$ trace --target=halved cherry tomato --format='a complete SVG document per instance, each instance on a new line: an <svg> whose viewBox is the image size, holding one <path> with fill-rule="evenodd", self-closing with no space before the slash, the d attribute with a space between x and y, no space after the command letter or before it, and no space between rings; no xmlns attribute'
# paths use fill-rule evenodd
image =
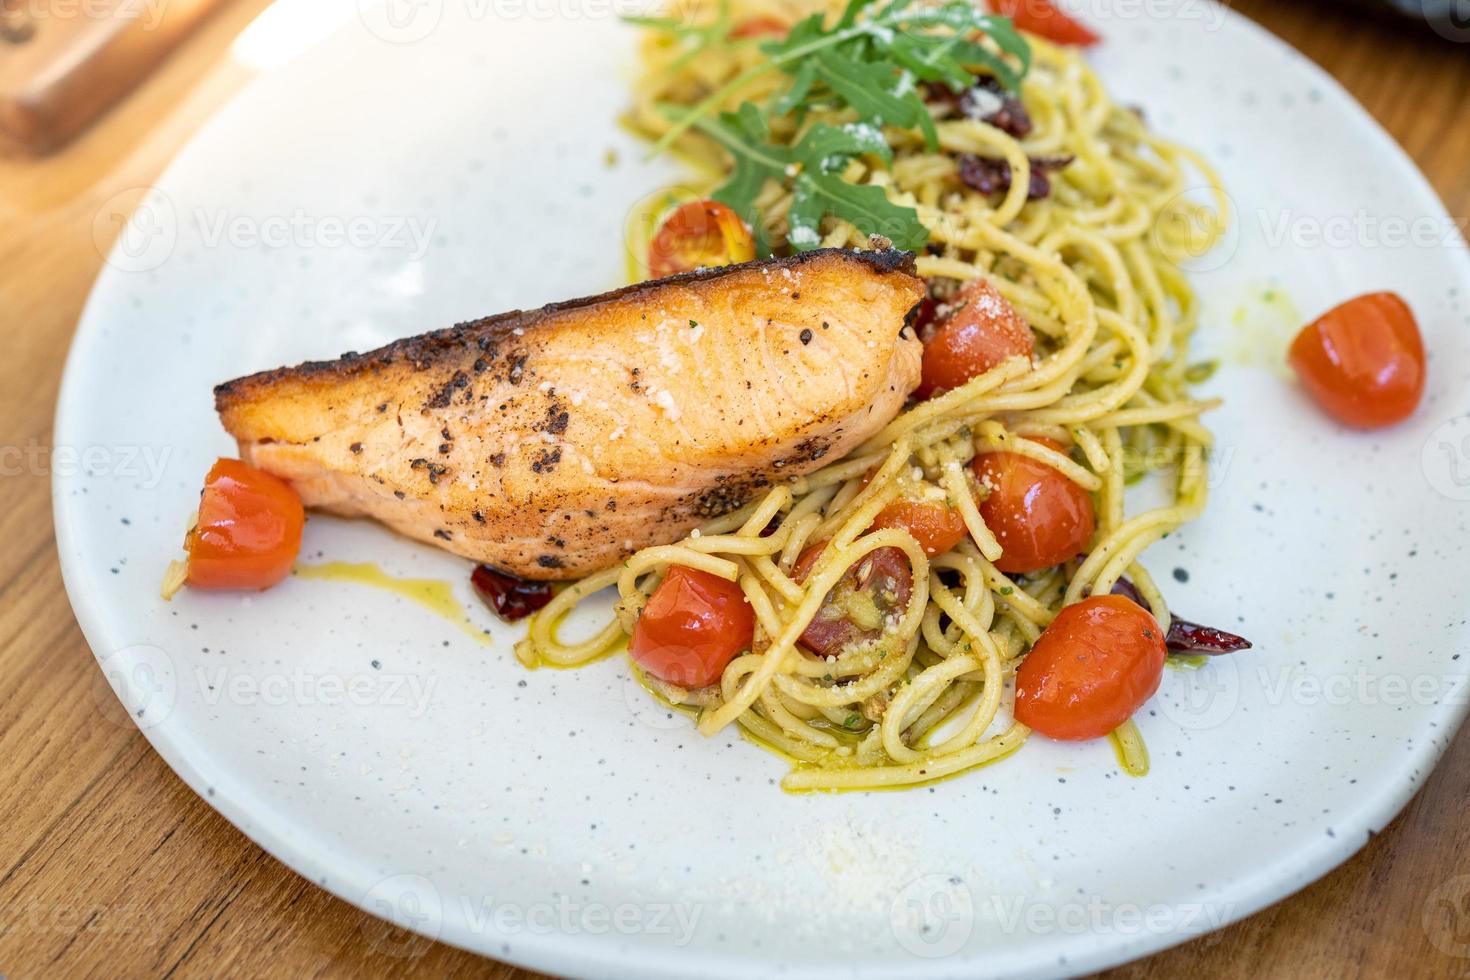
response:
<svg viewBox="0 0 1470 980"><path fill-rule="evenodd" d="M940 501L897 499L878 513L870 529L901 528L913 536L923 548L927 556L933 557L951 550L966 536L967 528L959 512Z"/></svg>
<svg viewBox="0 0 1470 980"><path fill-rule="evenodd" d="M913 578L908 559L902 550L890 547L876 549L851 566L827 596L818 612L799 639L801 645L818 656L835 657L851 644L873 640L882 636L890 616L899 615L907 608L912 594ZM823 541L808 546L799 556L793 568L793 579L803 583L828 543Z"/></svg>
<svg viewBox="0 0 1470 980"><path fill-rule="evenodd" d="M1408 417L1418 405L1424 391L1426 370L1424 345L1413 314L1403 299L1390 291L1364 295L1338 306L1302 330L1291 345L1289 361L1309 393L1327 413L1347 425L1367 429L1389 426Z"/></svg>
<svg viewBox="0 0 1470 980"><path fill-rule="evenodd" d="M1004 551L995 566L1007 574L1029 573L1068 561L1082 551L1095 531L1095 512L1090 494L1051 466L1015 453L1001 451L979 454L970 465L981 485L990 492L978 509ZM1036 440L1060 452L1063 447L1051 440Z"/></svg>
<svg viewBox="0 0 1470 980"><path fill-rule="evenodd" d="M654 677L689 690L715 684L730 661L753 644L754 614L739 585L703 571L678 565L673 566L648 600L636 624L628 649L634 661Z"/></svg>
<svg viewBox="0 0 1470 980"><path fill-rule="evenodd" d="M201 589L266 589L284 579L290 572L300 549L305 516L302 502L293 489L279 478L234 459L219 459L209 471L200 500L197 524L186 535L185 547L188 552L187 585Z"/></svg>
<svg viewBox="0 0 1470 980"><path fill-rule="evenodd" d="M950 311L925 341L921 384L915 395L922 399L943 391L953 389L997 366L1012 356L1032 357L1035 348L1032 331L1025 319L986 279L978 278L965 285L948 307Z"/></svg>
<svg viewBox="0 0 1470 980"><path fill-rule="evenodd" d="M784 37L788 35L790 30L790 24L774 16L759 16L744 21L735 27L730 33L730 37L738 39L765 37Z"/></svg>
<svg viewBox="0 0 1470 980"><path fill-rule="evenodd" d="M1010 18L1017 29L1042 37L1061 45L1090 46L1099 42L1102 37L1059 9L1052 0L990 0L990 7L996 13Z"/></svg>
<svg viewBox="0 0 1470 980"><path fill-rule="evenodd" d="M682 204L665 220L656 233L649 250L649 265L651 277L657 279L702 268L717 267L751 261L755 258L754 240L748 228L735 212L724 204L711 200L699 200Z"/></svg>
<svg viewBox="0 0 1470 980"><path fill-rule="evenodd" d="M1158 690L1167 654L1163 632L1154 617L1137 604L1119 595L1095 596L1064 608L1040 636L1017 670L1015 716L1020 722L1053 739L1082 740L1103 737L1125 722Z"/></svg>

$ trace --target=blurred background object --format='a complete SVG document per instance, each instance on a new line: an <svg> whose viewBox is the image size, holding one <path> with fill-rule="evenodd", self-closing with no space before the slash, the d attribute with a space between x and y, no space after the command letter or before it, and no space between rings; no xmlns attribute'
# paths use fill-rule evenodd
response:
<svg viewBox="0 0 1470 980"><path fill-rule="evenodd" d="M45 154L60 148L135 88L204 17L230 0L0 0L0 153ZM1324 6L1357 8L1425 26L1442 37L1455 42L1470 42L1470 0L1346 0L1321 0ZM275 6L289 9L293 16L262 18L278 22L323 20L336 23L343 0L288 0ZM271 50L277 54L301 48L272 31ZM303 35L308 42L322 32L310 31ZM273 54L267 63L282 60Z"/></svg>
<svg viewBox="0 0 1470 980"><path fill-rule="evenodd" d="M0 147L9 152L45 153L60 147L134 88L202 18L227 0L0 0Z"/></svg>
<svg viewBox="0 0 1470 980"><path fill-rule="evenodd" d="M1358 6L1389 12L1425 23L1437 33L1450 40L1459 42L1470 41L1470 0L1353 0Z"/></svg>

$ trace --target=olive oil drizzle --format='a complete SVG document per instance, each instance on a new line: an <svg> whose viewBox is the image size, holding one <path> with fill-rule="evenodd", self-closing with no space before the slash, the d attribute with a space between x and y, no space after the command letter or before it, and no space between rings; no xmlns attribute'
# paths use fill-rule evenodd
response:
<svg viewBox="0 0 1470 980"><path fill-rule="evenodd" d="M296 564L292 575L301 579L346 582L373 587L402 597L442 617L482 645L490 645L492 641L489 632L470 618L465 608L455 596L451 584L441 580L399 577L391 575L375 563L356 563L333 561L319 564Z"/></svg>

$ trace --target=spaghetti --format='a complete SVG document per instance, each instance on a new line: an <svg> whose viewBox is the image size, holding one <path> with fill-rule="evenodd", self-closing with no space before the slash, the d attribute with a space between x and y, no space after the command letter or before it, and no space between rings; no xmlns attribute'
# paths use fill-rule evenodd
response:
<svg viewBox="0 0 1470 980"><path fill-rule="evenodd" d="M913 405L845 459L783 485L673 545L643 549L625 563L563 589L535 619L517 654L529 665L575 666L605 655L630 635L642 607L672 565L688 566L738 584L756 615L755 643L711 687L690 692L648 680L663 697L699 709L698 730L709 736L732 724L798 762L782 783L789 790L875 789L916 785L980 766L1018 749L1030 731L1009 719L1007 683L1031 646L1061 608L1130 578L1165 629L1170 619L1166 602L1138 560L1144 549L1201 513L1206 501L1210 434L1198 417L1214 403L1190 397L1187 347L1199 311L1178 263L1210 246L1221 231L1227 202L1218 178L1198 154L1151 134L1137 113L1112 103L1097 76L1075 52L1032 38L1033 58L1021 95L1035 126L1020 140L981 119L938 107L936 149L917 132L889 129L892 164L868 156L850 161L844 179L882 188L892 202L914 208L931 242L916 267L937 294L982 277L1022 314L1038 338L1034 359L1011 358L952 391ZM982 518L966 466L977 453L1003 449L1047 465L1095 497L1097 530L1083 558L1014 578L995 567L1003 549ZM911 565L912 588L879 637L824 658L803 652L797 642L846 572L879 549L898 549ZM761 55L753 44L712 45L691 60L666 35L649 36L630 121L653 138L670 131L669 103L687 106L745 72ZM870 529L877 513L899 497L942 499L962 516L967 534L958 546L933 558L902 528ZM617 589L616 617L584 642L563 642L557 629L580 601L609 587ZM1002 194L982 194L961 182L958 163L965 153L999 157L1010 167L1010 187ZM786 242L791 193L772 182L757 197L761 220L779 250ZM729 172L720 146L693 130L678 136L677 148L708 171L710 187ZM1167 502L1131 516L1125 513L1125 487L1146 472L1156 474ZM830 215L821 222L823 247L864 247L867 233ZM1028 197L1033 157L1071 157L1071 163L1050 174L1050 194L1038 200ZM1147 753L1130 722L1113 737L1130 770L1147 767ZM737 0L735 17L793 19L791 7ZM804 578L794 569L803 550L821 540L829 543ZM800 125L851 123L852 116L818 110ZM778 81L768 76L739 91L727 109ZM1200 179L1214 198L1209 207L1196 202L1190 192Z"/></svg>

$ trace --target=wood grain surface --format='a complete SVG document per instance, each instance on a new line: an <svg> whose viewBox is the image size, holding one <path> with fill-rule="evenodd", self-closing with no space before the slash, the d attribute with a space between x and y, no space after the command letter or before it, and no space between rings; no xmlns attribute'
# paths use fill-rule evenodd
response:
<svg viewBox="0 0 1470 980"><path fill-rule="evenodd" d="M131 0L86 0L88 6L63 0L0 0L0 136L11 148L41 154L59 147L122 97L161 62L187 33L223 0L178 0L149 4Z"/></svg>
<svg viewBox="0 0 1470 980"><path fill-rule="evenodd" d="M60 579L52 537L47 449L59 379L71 334L113 232L107 216L149 182L207 117L251 75L231 54L231 43L268 0L235 0L179 48L164 69L64 152L46 161L0 160L0 574L0 975L8 979L71 976L405 976L528 977L523 971L394 932L286 870L217 815L178 780L118 712L73 618ZM1470 734L1465 730L1406 811L1348 863L1296 895L1237 925L1114 972L1117 977L1457 977L1470 975L1470 825L1463 813L1470 780ZM1240 0L1234 6L1300 48L1343 81L1419 162L1456 216L1470 216L1470 48L1405 25L1362 19L1331 2Z"/></svg>

